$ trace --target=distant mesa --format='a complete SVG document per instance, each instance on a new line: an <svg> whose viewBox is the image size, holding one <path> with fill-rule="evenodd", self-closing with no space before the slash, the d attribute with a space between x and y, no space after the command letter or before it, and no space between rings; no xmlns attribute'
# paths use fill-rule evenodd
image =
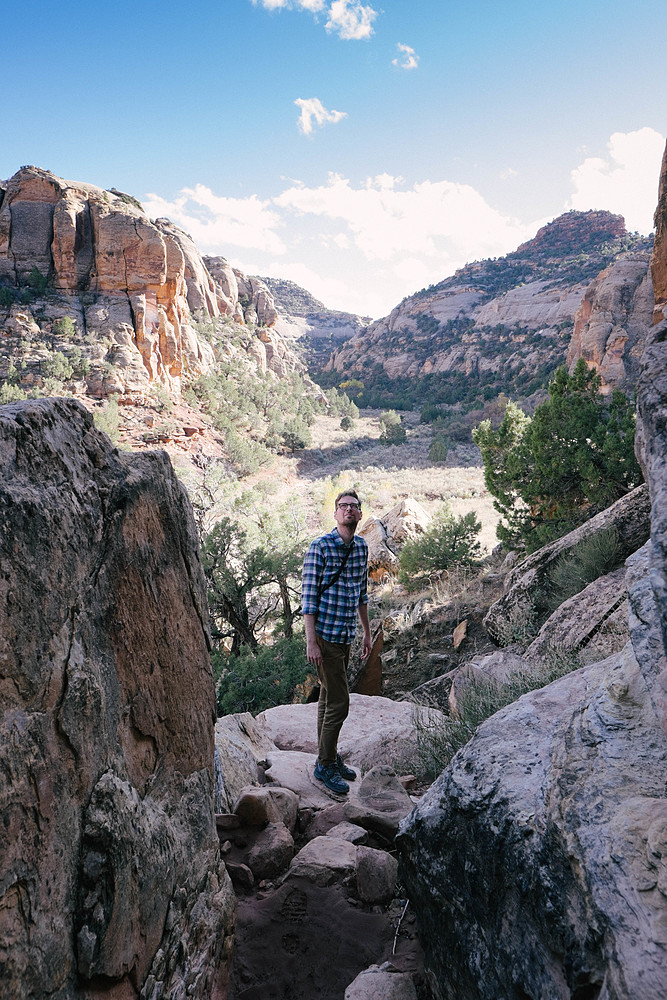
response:
<svg viewBox="0 0 667 1000"><path fill-rule="evenodd" d="M651 322L653 291L649 267L653 239L627 233L623 218L605 211L568 212L541 228L536 236L505 257L468 263L452 276L405 299L390 313L335 350L327 369L350 375L383 371L388 378L462 375L476 380L494 396L501 390L524 396L543 389L551 371L564 362L572 369L580 357L599 372L605 393L617 386L630 392L637 380L640 351Z"/></svg>

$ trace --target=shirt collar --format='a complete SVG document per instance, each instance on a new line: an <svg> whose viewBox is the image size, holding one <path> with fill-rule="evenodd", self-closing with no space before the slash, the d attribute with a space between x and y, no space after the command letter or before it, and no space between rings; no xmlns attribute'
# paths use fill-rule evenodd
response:
<svg viewBox="0 0 667 1000"><path fill-rule="evenodd" d="M353 536L352 540L349 544L344 542L344 541L340 535L336 525L330 533L336 545L346 548L354 545L356 534Z"/></svg>

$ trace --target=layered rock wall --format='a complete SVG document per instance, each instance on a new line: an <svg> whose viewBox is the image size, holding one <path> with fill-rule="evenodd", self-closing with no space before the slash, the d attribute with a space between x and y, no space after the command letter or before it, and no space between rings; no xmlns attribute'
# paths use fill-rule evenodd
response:
<svg viewBox="0 0 667 1000"><path fill-rule="evenodd" d="M208 651L206 595L190 505L164 453L116 453L83 406L71 400L44 399L4 407L0 412L0 807L5 832L0 844L0 995L8 1000L97 1000L166 1000L187 995L205 1000L224 997L234 921L233 894L220 857L213 810L215 698Z"/></svg>
<svg viewBox="0 0 667 1000"><path fill-rule="evenodd" d="M0 204L0 282L19 287L33 280L35 268L57 290L71 299L71 311L87 335L110 343L107 359L120 371L118 390L138 391L155 381L177 394L183 380L209 371L215 362L210 344L198 335L195 316L210 319L225 315L239 322L273 326L277 316L269 290L259 281L233 271L221 258L211 258L217 278L210 272L191 238L167 219L150 220L134 197L63 179L36 167L23 167L6 184Z"/></svg>

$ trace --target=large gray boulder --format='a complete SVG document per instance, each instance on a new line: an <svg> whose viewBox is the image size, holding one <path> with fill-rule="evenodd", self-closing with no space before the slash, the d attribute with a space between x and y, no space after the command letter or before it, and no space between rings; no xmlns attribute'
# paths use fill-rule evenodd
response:
<svg viewBox="0 0 667 1000"><path fill-rule="evenodd" d="M583 669L523 698L488 720L421 800L399 831L403 879L419 917L421 938L438 998L491 999L516 996L565 1000L575 996L655 1000L664 998L664 973L667 867L662 845L667 831L667 802L664 783L667 741L656 716L648 686L629 644L621 655Z"/></svg>
<svg viewBox="0 0 667 1000"><path fill-rule="evenodd" d="M215 699L209 656L204 582L190 504L164 453L133 455L117 452L76 401L43 399L0 408L0 811L5 823L0 847L0 923L2 996L34 1000L143 996L155 1000L222 997L227 976L236 904L220 857L213 810L213 742Z"/></svg>

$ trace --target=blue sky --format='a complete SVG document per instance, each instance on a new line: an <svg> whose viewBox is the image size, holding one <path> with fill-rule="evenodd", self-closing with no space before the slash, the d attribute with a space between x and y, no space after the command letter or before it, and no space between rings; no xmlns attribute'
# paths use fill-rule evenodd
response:
<svg viewBox="0 0 667 1000"><path fill-rule="evenodd" d="M220 253L249 272L292 278L332 306L379 317L406 295L443 277L468 260L505 254L567 208L605 208L625 214L629 229L649 232L666 132L667 85L655 53L665 9L657 0L560 2L456 0L217 0L195 0L187 6L167 0L117 0L114 6L22 0L3 11L5 101L0 146L0 177L8 178L21 164L34 163L65 177L128 191L142 200L151 216L167 215L190 232L205 252Z"/></svg>

